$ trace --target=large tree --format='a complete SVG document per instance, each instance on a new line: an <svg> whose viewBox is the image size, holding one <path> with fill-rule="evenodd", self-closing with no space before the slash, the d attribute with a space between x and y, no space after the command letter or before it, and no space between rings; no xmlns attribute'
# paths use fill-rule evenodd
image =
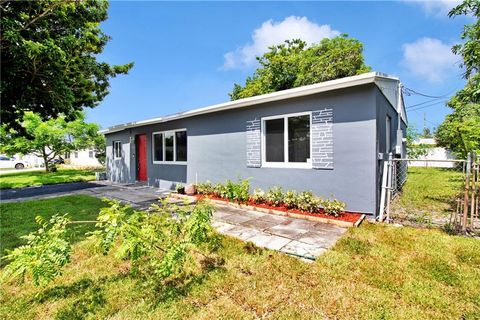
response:
<svg viewBox="0 0 480 320"><path fill-rule="evenodd" d="M10 1L0 0L1 28L0 44L1 48L1 122L10 128L21 130L20 122L25 112L30 111L37 113L44 120L63 114L67 120L74 120L78 111L86 107L94 107L108 94L109 80L119 74L127 73L134 64L114 65L97 61L98 56L103 50L110 38L98 26L107 19L108 1L76 0Z"/></svg>
<svg viewBox="0 0 480 320"><path fill-rule="evenodd" d="M465 0L463 3L452 9L449 13L450 18L459 15L467 15L472 17L476 20L471 24L466 25L461 35L463 43L453 46L452 51L462 57L463 62L461 66L464 71L464 77L467 81L465 87L456 93L447 104L453 111L444 121L439 127L436 134L438 144L452 150L459 156L464 157L470 152L475 152L480 153L480 42L480 1L476 0Z"/></svg>
<svg viewBox="0 0 480 320"><path fill-rule="evenodd" d="M104 140L104 136L99 134L99 126L94 123L85 123L85 114L82 112L77 112L73 121L67 121L63 115L45 121L37 114L30 112L26 112L23 117L21 123L22 129L26 134L21 136L13 129L8 129L4 126L0 128L0 152L11 155L18 153L23 154L28 154L30 153L43 158L46 171L50 169L53 159L66 153L87 148L94 148Z"/></svg>
<svg viewBox="0 0 480 320"><path fill-rule="evenodd" d="M319 43L308 47L306 42L298 39L287 40L282 44L270 47L270 50L261 57L257 57L260 67L256 69L252 77L248 77L244 86L235 83L233 91L229 95L234 100L296 87L359 74L372 70L364 62L362 43L355 39L349 38L345 35L330 39L326 38Z"/></svg>

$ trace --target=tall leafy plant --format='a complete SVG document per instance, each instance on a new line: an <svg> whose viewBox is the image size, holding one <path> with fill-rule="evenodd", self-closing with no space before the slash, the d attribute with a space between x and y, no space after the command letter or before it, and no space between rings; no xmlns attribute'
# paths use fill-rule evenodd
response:
<svg viewBox="0 0 480 320"><path fill-rule="evenodd" d="M219 239L211 224L213 208L209 203L202 201L195 205L184 205L180 206L170 203L165 200L158 205L153 205L149 213L134 210L130 207L117 201L106 200L110 206L101 209L96 222L97 230L89 235L97 247L103 254L109 254L112 250L118 258L131 261L134 273L143 272L156 282L180 275L192 264L197 264L196 255L205 256L213 252L219 246ZM45 285L62 273L62 268L70 261L71 247L67 237L66 226L73 222L66 216L55 216L47 223L38 218L40 229L25 237L28 241L26 245L16 248L4 258L10 262L4 269L1 280L24 279L27 275L32 277L35 285Z"/></svg>

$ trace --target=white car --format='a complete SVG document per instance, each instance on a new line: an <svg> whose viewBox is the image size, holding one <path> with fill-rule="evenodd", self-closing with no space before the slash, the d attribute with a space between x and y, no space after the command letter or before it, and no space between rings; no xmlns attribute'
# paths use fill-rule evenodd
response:
<svg viewBox="0 0 480 320"><path fill-rule="evenodd" d="M26 168L28 164L27 163L27 162L22 160L18 160L13 157L9 157L1 155L0 156L0 169L16 169L20 170Z"/></svg>

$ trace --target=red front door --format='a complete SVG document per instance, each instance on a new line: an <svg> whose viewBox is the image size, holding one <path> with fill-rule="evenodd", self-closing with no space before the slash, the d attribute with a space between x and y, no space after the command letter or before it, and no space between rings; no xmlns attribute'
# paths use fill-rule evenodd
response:
<svg viewBox="0 0 480 320"><path fill-rule="evenodd" d="M136 136L136 145L137 167L137 180L140 181L147 181L147 149L146 136L145 134L141 134Z"/></svg>

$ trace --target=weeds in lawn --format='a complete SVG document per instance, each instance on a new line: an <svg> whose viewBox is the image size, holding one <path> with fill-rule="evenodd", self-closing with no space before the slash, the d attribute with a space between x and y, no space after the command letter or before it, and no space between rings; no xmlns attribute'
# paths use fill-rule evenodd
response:
<svg viewBox="0 0 480 320"><path fill-rule="evenodd" d="M205 202L200 202L195 205L176 206L163 199L160 205L152 205L150 213L132 210L129 206L123 205L116 201L105 200L110 206L101 209L96 222L97 229L91 233L91 237L105 255L114 248L117 257L126 260L131 260L132 273L149 275L152 281L158 283L171 277L182 276L188 269L195 268L199 256L206 256L218 247L218 237L210 223L214 207ZM73 223L65 216L54 215L49 222L44 222L41 217L37 217L37 222L42 226L39 230L27 236L28 241L27 245L16 248L4 258L11 262L6 266L1 279L4 281L19 278L23 280L26 275L32 275L34 285L45 285L61 274L63 266L70 261L71 246L67 239L67 224Z"/></svg>
<svg viewBox="0 0 480 320"><path fill-rule="evenodd" d="M252 318L297 319L316 317L334 319L378 319L382 318L409 319L476 319L480 305L480 274L478 270L480 263L480 241L473 239L448 235L437 230L416 229L407 227L397 228L365 222L360 228L351 228L335 246L316 261L308 264L282 254L262 249L231 238L222 237L222 245L215 256L224 260L198 264L199 268L170 281L155 285L142 276L134 277L124 269L132 262L119 260L112 253L105 256L97 254L91 249L94 244L88 239L74 246L71 264L65 266L65 273L45 288L35 287L28 283L21 284L13 283L5 284L0 292L0 318L16 319L57 318L64 315L90 318L167 319L215 319L219 318L238 319ZM73 311L73 306L80 308L78 314ZM94 296L93 289L98 290L101 294Z"/></svg>

